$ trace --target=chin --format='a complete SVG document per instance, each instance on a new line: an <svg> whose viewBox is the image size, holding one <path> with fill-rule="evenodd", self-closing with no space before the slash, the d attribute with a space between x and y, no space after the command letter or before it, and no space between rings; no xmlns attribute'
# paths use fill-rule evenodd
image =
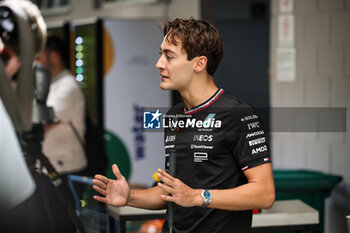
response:
<svg viewBox="0 0 350 233"><path fill-rule="evenodd" d="M166 87L168 86L163 84L165 83L160 83L160 88L163 90L172 90L168 87Z"/></svg>

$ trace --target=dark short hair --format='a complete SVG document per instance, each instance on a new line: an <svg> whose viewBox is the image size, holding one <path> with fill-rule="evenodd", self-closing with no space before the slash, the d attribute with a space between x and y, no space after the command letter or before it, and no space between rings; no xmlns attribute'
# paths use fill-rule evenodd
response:
<svg viewBox="0 0 350 233"><path fill-rule="evenodd" d="M45 50L48 52L56 52L59 56L64 65L67 67L67 46L65 42L58 36L54 35L48 35L47 38L45 46Z"/></svg>
<svg viewBox="0 0 350 233"><path fill-rule="evenodd" d="M188 60L192 60L194 57L201 56L206 56L208 60L206 69L209 75L214 75L223 56L224 52L223 46L223 42L220 34L217 28L211 24L203 20L197 20L191 17L187 19L182 19L178 18L172 21L170 21L163 19L159 21L159 25L163 30L164 36L167 36L167 41L177 45L176 37L180 38L182 42L183 49L186 51Z"/></svg>

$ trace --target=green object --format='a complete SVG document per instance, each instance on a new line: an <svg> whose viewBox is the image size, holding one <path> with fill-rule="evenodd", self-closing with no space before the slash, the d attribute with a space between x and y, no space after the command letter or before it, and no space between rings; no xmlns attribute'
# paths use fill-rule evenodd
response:
<svg viewBox="0 0 350 233"><path fill-rule="evenodd" d="M108 166L106 174L107 177L111 179L115 179L115 176L112 170L112 165L116 163L121 173L126 179L127 181L130 176L132 170L131 163L128 151L127 151L126 147L120 138L118 138L115 134L110 131L105 130L105 135L104 135L106 150L108 158Z"/></svg>
<svg viewBox="0 0 350 233"><path fill-rule="evenodd" d="M324 213L325 199L330 196L333 188L342 180L341 176L322 173L320 172L305 170L275 170L273 171L276 190L276 200L288 200L297 199L301 200L312 207L319 211L320 229L319 227L320 233L323 233L324 225Z"/></svg>

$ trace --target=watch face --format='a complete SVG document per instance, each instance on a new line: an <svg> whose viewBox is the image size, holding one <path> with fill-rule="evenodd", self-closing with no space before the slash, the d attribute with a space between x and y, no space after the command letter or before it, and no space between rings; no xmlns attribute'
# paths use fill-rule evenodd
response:
<svg viewBox="0 0 350 233"><path fill-rule="evenodd" d="M203 194L204 198L206 199L210 199L211 197L211 193L210 192L206 190Z"/></svg>
<svg viewBox="0 0 350 233"><path fill-rule="evenodd" d="M203 203L202 207L206 207L210 204L212 200L212 196L210 191L208 190L202 190L201 196L203 200Z"/></svg>

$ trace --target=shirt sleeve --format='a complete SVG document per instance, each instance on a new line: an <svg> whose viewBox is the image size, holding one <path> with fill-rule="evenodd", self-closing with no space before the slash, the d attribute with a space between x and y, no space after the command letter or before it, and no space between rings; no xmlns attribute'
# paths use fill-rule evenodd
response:
<svg viewBox="0 0 350 233"><path fill-rule="evenodd" d="M262 164L271 162L270 153L268 146L267 136L265 133L263 121L261 119L256 113L252 107L246 104L245 104L233 109L231 116L231 130L228 131L229 142L231 146L233 154L240 167L242 171Z"/></svg>

